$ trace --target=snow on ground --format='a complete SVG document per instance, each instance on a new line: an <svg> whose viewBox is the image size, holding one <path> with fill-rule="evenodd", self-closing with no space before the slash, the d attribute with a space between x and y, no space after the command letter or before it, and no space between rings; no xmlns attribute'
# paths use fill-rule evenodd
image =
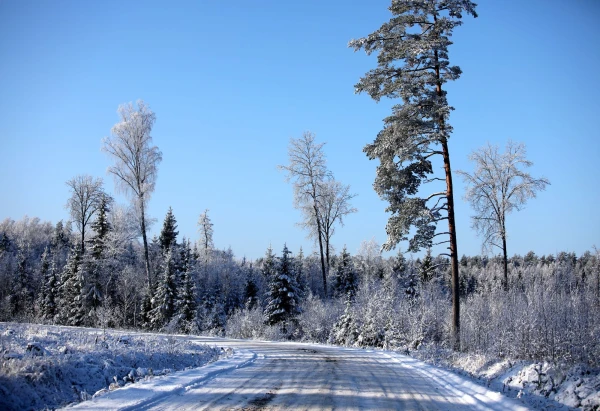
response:
<svg viewBox="0 0 600 411"><path fill-rule="evenodd" d="M270 409L328 409L332 408L361 409L427 408L449 410L478 409L504 410L529 409L568 410L575 406L589 411L600 409L600 378L597 371L580 367L569 368L543 363L532 363L491 360L483 356L459 353L426 347L407 356L392 351L359 349L313 344L232 340L209 337L138 333L66 327L0 323L0 410L35 410L64 406L70 403L77 409L201 409L241 407L258 409L268 403Z"/></svg>
<svg viewBox="0 0 600 411"><path fill-rule="evenodd" d="M131 333L70 327L59 327L28 324L0 323L0 410L35 410L58 407L74 402L89 399L99 391L112 389L141 380L147 380L154 376L166 375L174 371L201 366L231 354L220 349L173 336L166 335Z"/></svg>
<svg viewBox="0 0 600 411"><path fill-rule="evenodd" d="M476 410L523 411L528 409L520 401L507 398L458 375L435 368L413 358L382 351L357 349L313 344L217 339L205 337L189 337L203 342L214 341L225 347L234 348L239 355L198 369L175 373L166 377L122 388L90 401L79 404L76 408L95 410L111 409L116 410L174 410L233 409L255 410L262 409L280 410L301 409L317 410L326 409L360 409L377 410L400 409L422 409L451 411Z"/></svg>
<svg viewBox="0 0 600 411"><path fill-rule="evenodd" d="M410 355L437 366L446 368L458 373L474 378L479 383L513 398L520 398L533 408L544 409L556 409L562 405L562 409L600 410L600 370L581 365L571 366L544 362L512 361L504 359L490 358L484 355L459 353L430 346L421 348L417 351L411 351Z"/></svg>

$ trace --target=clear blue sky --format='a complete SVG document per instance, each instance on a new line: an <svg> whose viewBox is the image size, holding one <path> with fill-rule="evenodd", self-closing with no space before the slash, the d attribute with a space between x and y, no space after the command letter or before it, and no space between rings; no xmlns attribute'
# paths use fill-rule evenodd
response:
<svg viewBox="0 0 600 411"><path fill-rule="evenodd" d="M122 103L144 99L158 115L152 138L164 155L149 212L158 221L150 234L158 233L169 206L173 208L181 234L197 240L197 217L207 207L214 224L216 247L232 247L236 256L260 257L268 247L312 250L312 243L298 227L299 213L292 206L292 189L275 166L286 162L288 140L309 129L324 143L330 169L358 195L353 203L359 210L333 238L333 246L356 252L362 240L385 241L386 206L371 189L377 162L367 160L361 148L374 139L393 102L374 103L367 95L354 95L354 83L376 63L373 57L347 49L348 40L369 34L390 18L387 0L355 1L200 1L160 2L0 0L0 145L2 154L0 180L0 219L30 216L54 222L69 218L64 206L69 195L65 182L80 173L104 178L107 191L115 193L113 179L105 173L111 159L101 152L101 140L118 120L116 109ZM463 77L448 87L454 130L450 145L453 168L471 170L467 153L489 141L502 146L508 138L526 143L534 175L548 177L552 184L523 210L509 216L509 254L533 251L541 255L564 250L579 253L600 245L600 171L600 86L597 80L600 63L600 3L595 0L479 1L479 19L466 18L463 26L456 30L450 60L463 69ZM459 254L479 254L481 241L470 228L470 207L462 200L463 184L456 176Z"/></svg>

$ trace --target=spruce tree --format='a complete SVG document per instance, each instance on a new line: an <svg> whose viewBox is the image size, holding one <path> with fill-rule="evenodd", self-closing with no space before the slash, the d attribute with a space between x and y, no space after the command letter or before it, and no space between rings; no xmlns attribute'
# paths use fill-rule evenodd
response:
<svg viewBox="0 0 600 411"><path fill-rule="evenodd" d="M171 247L176 245L176 239L179 232L176 231L177 227L177 222L170 206L165 218L161 232L159 237L159 241L161 249L165 252L171 249Z"/></svg>
<svg viewBox="0 0 600 411"><path fill-rule="evenodd" d="M100 200L100 203L96 212L97 216L90 228L95 232L95 236L89 240L91 254L95 260L100 260L106 247L107 236L112 229L112 227L108 219L108 214L110 210L111 197L105 194L103 194Z"/></svg>
<svg viewBox="0 0 600 411"><path fill-rule="evenodd" d="M422 283L428 283L433 277L433 263L430 249L428 249L420 266L419 267L419 273Z"/></svg>
<svg viewBox="0 0 600 411"><path fill-rule="evenodd" d="M380 196L389 202L387 211L391 213L386 229L388 237L383 247L387 250L394 248L400 241L408 240L411 253L432 246L436 235L447 235L449 240L438 242L448 244L452 270L453 328L454 348L459 348L459 280L453 186L448 141L453 128L449 123L449 115L452 108L448 103L444 86L446 82L458 79L461 73L460 67L450 65L448 50L453 29L462 24L463 13L477 17L475 10L476 4L468 0L435 0L425 1L393 0L389 9L394 16L376 31L366 37L350 41L349 46L356 51L362 49L368 54L378 52L378 67L368 72L355 86L356 93L366 92L377 102L383 97L400 98L402 102L392 107L392 114L384 120L384 126L372 144L368 144L364 150L370 159L379 159L374 187ZM438 181L445 181L445 189L435 188L433 193L417 197L421 184ZM433 177L433 156L440 156L443 163L444 177ZM448 229L436 234L436 224L447 219ZM415 227L414 235L410 238L411 227Z"/></svg>
<svg viewBox="0 0 600 411"><path fill-rule="evenodd" d="M39 297L39 315L42 320L48 320L53 318L55 306L55 286L56 280L54 271L55 269L54 262L49 254L48 246L46 247L41 257L40 270L40 277L42 281L41 291Z"/></svg>
<svg viewBox="0 0 600 411"><path fill-rule="evenodd" d="M269 284L271 282L276 273L275 256L270 245L266 252L264 260L263 260L261 272L265 281Z"/></svg>
<svg viewBox="0 0 600 411"><path fill-rule="evenodd" d="M337 296L346 296L351 300L353 299L358 285L357 277L351 257L347 250L346 246L344 246L338 263L336 269L334 281L334 289Z"/></svg>
<svg viewBox="0 0 600 411"><path fill-rule="evenodd" d="M16 258L17 260L17 269L14 277L9 301L11 302L12 314L18 316L29 314L33 306L34 295L30 285L31 281L30 268L27 259L28 252L26 252L27 245L21 244L18 249Z"/></svg>
<svg viewBox="0 0 600 411"><path fill-rule="evenodd" d="M292 258L289 256L290 252L285 244L282 255L278 262L276 272L269 284L268 301L264 312L265 318L265 322L269 325L281 324L283 333L287 332L287 324L294 319L296 315L300 313L298 302L298 288L295 279L295 275L293 271L294 264Z"/></svg>
<svg viewBox="0 0 600 411"><path fill-rule="evenodd" d="M345 307L344 312L332 328L330 336L330 340L333 344L346 345L352 345L357 340L359 335L356 322L354 318L353 299L347 294L345 301Z"/></svg>
<svg viewBox="0 0 600 411"><path fill-rule="evenodd" d="M168 250L163 265L162 275L157 285L156 291L152 300L152 309L149 314L150 325L154 329L159 329L168 324L171 320L175 312L176 294L175 275L173 265L172 250Z"/></svg>
<svg viewBox="0 0 600 411"><path fill-rule="evenodd" d="M178 308L178 312L182 322L183 322L182 327L188 333L192 330L194 321L196 316L196 293L193 276L192 252L190 246L190 242L184 240L182 244L181 269L182 269L181 278L178 295L179 295Z"/></svg>
<svg viewBox="0 0 600 411"><path fill-rule="evenodd" d="M72 248L68 257L67 262L60 276L59 297L59 302L56 317L56 322L60 324L69 325L81 325L83 318L83 281L81 273L81 249L79 244Z"/></svg>

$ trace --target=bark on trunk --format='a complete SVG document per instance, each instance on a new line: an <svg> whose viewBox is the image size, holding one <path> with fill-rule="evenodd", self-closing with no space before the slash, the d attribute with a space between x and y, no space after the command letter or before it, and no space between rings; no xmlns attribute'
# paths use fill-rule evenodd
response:
<svg viewBox="0 0 600 411"><path fill-rule="evenodd" d="M503 268L504 272L503 285L505 291L508 291L508 277L507 258L507 254L506 235L502 233L503 258Z"/></svg>
<svg viewBox="0 0 600 411"><path fill-rule="evenodd" d="M325 260L323 248L322 234L321 223L319 218L318 209L317 205L315 200L314 206L315 216L317 223L318 236L320 253L322 273L324 291L324 295L326 298L328 293L327 290L327 284L326 273ZM315 197L316 199L316 192Z"/></svg>
<svg viewBox="0 0 600 411"><path fill-rule="evenodd" d="M85 227L83 222L82 220L81 239L81 248L82 256L85 252Z"/></svg>
<svg viewBox="0 0 600 411"><path fill-rule="evenodd" d="M460 351L460 306L459 283L459 271L455 219L454 212L453 187L450 160L447 141L442 141L442 148L446 178L448 217L448 228L450 240L449 246L450 250L451 268L452 274L451 279L453 316L452 323L452 330L454 349Z"/></svg>
<svg viewBox="0 0 600 411"><path fill-rule="evenodd" d="M152 285L151 282L150 269L149 256L147 238L146 232L145 217L144 203L143 198L140 198L141 204L141 226L143 242L146 271L148 289L151 290Z"/></svg>
<svg viewBox="0 0 600 411"><path fill-rule="evenodd" d="M449 246L451 266L452 311L453 309L452 328L453 348L458 351L460 347L460 304L459 281L459 270L455 220L453 194L453 186L450 159L447 138L443 137L440 142L442 146L442 152L445 172L447 208L448 218ZM443 96L441 84L440 67L438 61L438 51L435 49L435 72L437 80L436 92L439 97ZM444 130L445 120L443 117L438 119L441 130ZM437 18L434 14L434 21L437 22Z"/></svg>

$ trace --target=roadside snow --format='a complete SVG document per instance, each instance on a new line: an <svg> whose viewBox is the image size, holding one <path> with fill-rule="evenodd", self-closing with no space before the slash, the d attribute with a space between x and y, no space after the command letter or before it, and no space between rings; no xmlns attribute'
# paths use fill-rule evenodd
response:
<svg viewBox="0 0 600 411"><path fill-rule="evenodd" d="M199 367L231 353L217 348L169 335L131 333L71 327L61 327L25 324L0 323L0 410L32 410L49 409L92 398L95 393L116 389L127 384L147 380L154 376L165 375L177 370Z"/></svg>
<svg viewBox="0 0 600 411"><path fill-rule="evenodd" d="M410 355L432 364L450 369L455 372L461 373L475 380L479 383L513 398L519 398L532 407L540 409L560 409L564 410L579 409L586 411L600 409L600 370L581 365L573 366L543 362L511 361L504 359L495 359L476 354L458 353L448 350L437 349L433 347L424 347L416 351L411 351Z"/></svg>
<svg viewBox="0 0 600 411"><path fill-rule="evenodd" d="M177 372L170 375L149 380L136 384L131 384L117 390L106 393L91 400L64 409L104 410L109 409L134 410L140 407L146 407L158 401L167 396L183 393L223 373L247 366L257 358L255 353L240 350L228 358L220 360L204 367Z"/></svg>

